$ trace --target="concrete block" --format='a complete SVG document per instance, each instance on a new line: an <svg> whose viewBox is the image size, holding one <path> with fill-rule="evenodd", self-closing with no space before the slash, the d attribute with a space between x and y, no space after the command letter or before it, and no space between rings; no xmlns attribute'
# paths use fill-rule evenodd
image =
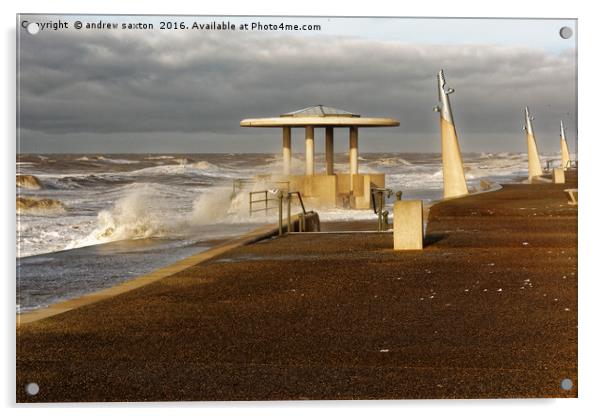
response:
<svg viewBox="0 0 602 416"><path fill-rule="evenodd" d="M354 196L359 197L364 196L365 184L365 179L367 175L361 174L353 174L352 177L352 192ZM369 175L368 178L369 180Z"/></svg>
<svg viewBox="0 0 602 416"><path fill-rule="evenodd" d="M381 173L369 173L371 185L373 187L384 188L385 186L385 174Z"/></svg>
<svg viewBox="0 0 602 416"><path fill-rule="evenodd" d="M553 180L555 184L564 184L565 182L565 178L564 169L562 168L554 168L553 173Z"/></svg>
<svg viewBox="0 0 602 416"><path fill-rule="evenodd" d="M315 175L311 177L307 177L308 184L305 190L307 194L315 198L318 202L318 206L331 208L336 206L337 190L337 180L335 175Z"/></svg>
<svg viewBox="0 0 602 416"><path fill-rule="evenodd" d="M403 200L394 202L394 250L419 250L423 249L423 205L422 200Z"/></svg>
<svg viewBox="0 0 602 416"><path fill-rule="evenodd" d="M361 192L354 192L353 197L353 202L352 207L355 209L371 209L371 184L370 175L354 175L354 179L358 177L360 178L362 183Z"/></svg>
<svg viewBox="0 0 602 416"><path fill-rule="evenodd" d="M346 173L337 172L336 176L337 178L337 189L339 193L343 193L348 194L350 189L350 174Z"/></svg>

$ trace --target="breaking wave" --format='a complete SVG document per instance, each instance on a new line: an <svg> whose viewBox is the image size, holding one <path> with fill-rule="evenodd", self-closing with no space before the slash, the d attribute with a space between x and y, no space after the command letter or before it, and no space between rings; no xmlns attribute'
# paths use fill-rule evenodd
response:
<svg viewBox="0 0 602 416"><path fill-rule="evenodd" d="M62 202L54 199L42 199L34 198L16 197L16 210L18 214L36 214L40 215L53 213L64 212L65 208Z"/></svg>
<svg viewBox="0 0 602 416"><path fill-rule="evenodd" d="M173 201L178 199L177 191L170 193L165 186L159 186L155 184L135 183L122 188L121 195L110 208L102 210L98 213L94 229L86 235L70 242L64 249L69 249L124 240L131 240L151 238L187 238L196 236L202 226L222 223L265 222L267 218L260 216L250 220L248 214L248 194L242 191L233 196L232 187L216 187L205 190L193 200L190 205L178 207L174 206Z"/></svg>
<svg viewBox="0 0 602 416"><path fill-rule="evenodd" d="M42 185L40 181L36 176L32 175L16 175L16 186L20 188L31 189L41 189Z"/></svg>
<svg viewBox="0 0 602 416"><path fill-rule="evenodd" d="M101 210L98 214L96 228L85 237L75 240L68 244L64 249L70 249L122 240L147 238L164 236L169 234L169 228L165 223L156 208L157 199L155 189L147 183L130 190L126 195L117 200L110 209Z"/></svg>

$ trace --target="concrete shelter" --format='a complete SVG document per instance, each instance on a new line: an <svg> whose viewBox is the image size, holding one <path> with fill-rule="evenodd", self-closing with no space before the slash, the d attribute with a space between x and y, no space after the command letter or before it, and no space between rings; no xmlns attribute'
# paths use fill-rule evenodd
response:
<svg viewBox="0 0 602 416"><path fill-rule="evenodd" d="M288 181L291 187L301 191L305 198L313 198L318 205L347 207L362 209L370 208L370 188L384 186L384 174L360 174L358 161L359 127L392 127L399 126L399 121L389 118L364 117L344 110L322 105L318 105L283 114L278 117L244 119L239 124L244 127L282 128L283 173L279 179ZM349 172L334 172L334 128L349 128ZM303 128L305 132L305 175L291 175L291 128ZM316 175L314 160L315 147L314 140L316 128L325 128L325 146L326 164L324 173Z"/></svg>

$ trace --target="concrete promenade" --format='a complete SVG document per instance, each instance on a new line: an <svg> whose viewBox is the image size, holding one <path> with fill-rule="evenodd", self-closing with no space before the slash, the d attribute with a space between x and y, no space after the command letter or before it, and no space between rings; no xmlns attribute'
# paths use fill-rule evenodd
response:
<svg viewBox="0 0 602 416"><path fill-rule="evenodd" d="M566 184L505 185L502 190L443 202L431 207L424 251L394 252L392 234L297 234L233 248L216 257L139 288L41 320L19 326L17 342L17 400L27 402L56 401L262 400L577 397L577 207L568 205L563 188L577 188L575 175L568 173ZM38 382L41 392L32 398L24 394L27 382ZM573 382L572 390L561 390L561 380L568 378Z"/></svg>

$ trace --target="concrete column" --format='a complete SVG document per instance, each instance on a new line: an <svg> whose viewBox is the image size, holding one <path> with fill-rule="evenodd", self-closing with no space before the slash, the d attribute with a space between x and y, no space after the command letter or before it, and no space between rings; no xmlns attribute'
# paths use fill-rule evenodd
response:
<svg viewBox="0 0 602 416"><path fill-rule="evenodd" d="M283 146L282 150L283 154L283 175L290 175L291 161L291 127L283 127Z"/></svg>
<svg viewBox="0 0 602 416"><path fill-rule="evenodd" d="M349 159L350 173L351 175L358 174L358 127L350 127L350 131L349 142L350 142Z"/></svg>
<svg viewBox="0 0 602 416"><path fill-rule="evenodd" d="M394 250L419 250L423 249L423 205L421 200L408 200L404 201L395 201L394 206Z"/></svg>
<svg viewBox="0 0 602 416"><path fill-rule="evenodd" d="M306 126L305 129L306 158L306 169L305 174L308 176L314 176L314 126Z"/></svg>
<svg viewBox="0 0 602 416"><path fill-rule="evenodd" d="M335 129L332 127L326 127L325 134L326 171L326 175L334 175L334 143L333 141L334 137L333 133Z"/></svg>

